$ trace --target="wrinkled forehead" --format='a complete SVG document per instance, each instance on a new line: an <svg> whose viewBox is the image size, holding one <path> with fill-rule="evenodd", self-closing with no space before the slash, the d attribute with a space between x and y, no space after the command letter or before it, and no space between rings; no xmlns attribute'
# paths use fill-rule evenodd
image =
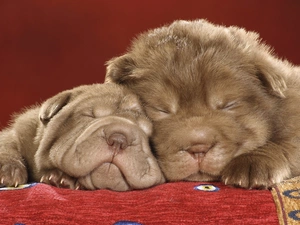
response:
<svg viewBox="0 0 300 225"><path fill-rule="evenodd" d="M91 106L102 105L108 107L118 108L118 107L124 96L125 95L121 92L102 92L104 91L99 92L95 91L96 92L88 94L81 96L79 96L77 100L77 104L83 106Z"/></svg>
<svg viewBox="0 0 300 225"><path fill-rule="evenodd" d="M119 95L106 93L99 93L99 95L93 94L85 94L81 96L77 96L77 98L67 106L71 110L68 110L70 115L68 116L74 116L74 118L78 118L78 116L98 117L99 116L109 115L115 113L118 108L120 104L121 98Z"/></svg>
<svg viewBox="0 0 300 225"><path fill-rule="evenodd" d="M96 118L98 114L100 116L103 115L108 115L126 111L134 111L139 113L143 112L139 99L136 95L130 92L122 87L118 88L113 88L115 89L110 88L109 90L104 89L98 90L97 89L84 93L80 96L77 97L70 107L74 108L74 112L85 112L87 113L92 112Z"/></svg>

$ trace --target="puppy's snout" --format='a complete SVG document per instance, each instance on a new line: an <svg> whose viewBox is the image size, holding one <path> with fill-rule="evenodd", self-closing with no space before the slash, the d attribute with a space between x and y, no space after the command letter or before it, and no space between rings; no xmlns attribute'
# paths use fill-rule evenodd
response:
<svg viewBox="0 0 300 225"><path fill-rule="evenodd" d="M190 145L187 149L187 151L195 157L202 157L212 148L213 148L215 141L215 135L213 129L207 128L202 128L204 129L199 129L193 130L190 134Z"/></svg>
<svg viewBox="0 0 300 225"><path fill-rule="evenodd" d="M107 139L107 141L108 145L112 147L114 151L115 150L123 150L127 148L128 147L128 143L127 139L124 134L118 133L114 133L110 135Z"/></svg>
<svg viewBox="0 0 300 225"><path fill-rule="evenodd" d="M206 154L212 146L212 144L197 144L195 145L194 145L189 148L188 149L187 151L192 154L201 153L199 154L203 153L201 154Z"/></svg>

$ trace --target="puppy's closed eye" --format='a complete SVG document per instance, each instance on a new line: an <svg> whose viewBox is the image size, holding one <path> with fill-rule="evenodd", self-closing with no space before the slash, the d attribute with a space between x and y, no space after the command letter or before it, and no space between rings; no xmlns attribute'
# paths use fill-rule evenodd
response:
<svg viewBox="0 0 300 225"><path fill-rule="evenodd" d="M95 107L93 107L86 109L84 109L86 110L78 113L82 115L83 116L88 117L93 119L98 118L104 117L112 114L113 113L113 109L109 107L99 106Z"/></svg>
<svg viewBox="0 0 300 225"><path fill-rule="evenodd" d="M225 111L233 110L239 107L240 105L240 101L236 100L234 100L232 101L226 102L221 105L218 106L218 109L221 110L227 110Z"/></svg>
<svg viewBox="0 0 300 225"><path fill-rule="evenodd" d="M88 109L90 110L87 110L83 112L82 113L81 115L85 117L94 118L95 118L95 116L92 109Z"/></svg>
<svg viewBox="0 0 300 225"><path fill-rule="evenodd" d="M229 100L223 99L219 99L214 101L213 100L211 107L212 109L220 112L229 113L233 113L237 112L241 109L243 105L243 101L240 99L232 99L234 100L228 99Z"/></svg>
<svg viewBox="0 0 300 225"><path fill-rule="evenodd" d="M166 118L170 116L171 114L172 113L168 110L164 108L160 107L153 107L147 106L149 107L146 107L147 114L152 118L155 120L158 120Z"/></svg>

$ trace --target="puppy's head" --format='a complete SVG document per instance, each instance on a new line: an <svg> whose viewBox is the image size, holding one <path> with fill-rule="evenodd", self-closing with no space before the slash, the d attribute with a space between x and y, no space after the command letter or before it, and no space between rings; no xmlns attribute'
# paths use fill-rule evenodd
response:
<svg viewBox="0 0 300 225"><path fill-rule="evenodd" d="M40 112L40 118L42 125L38 131L40 140L39 148L35 157L38 169L45 170L50 169L54 167L59 169L71 176L77 178L80 184L88 189L97 189L106 188L121 191L144 188L163 182L164 180L158 165L150 150L148 138L152 132L152 124L145 115L138 97L127 89L114 84L98 84L83 86L63 92L46 101L41 107Z"/></svg>
<svg viewBox="0 0 300 225"><path fill-rule="evenodd" d="M271 54L269 48L260 42L256 33L248 32L241 28L216 26L204 20L196 21L176 21L170 25L143 33L134 41L129 52L122 56L110 60L107 64L106 82L113 82L125 85L139 95L145 105L148 116L153 120L154 132L152 140L159 163L165 175L168 180L214 180L218 179L222 170L231 159L243 153L257 148L265 144L273 136L272 131L275 125L271 121L275 117L274 108L280 98L284 98L286 88L285 79L289 72L285 70L286 65Z"/></svg>

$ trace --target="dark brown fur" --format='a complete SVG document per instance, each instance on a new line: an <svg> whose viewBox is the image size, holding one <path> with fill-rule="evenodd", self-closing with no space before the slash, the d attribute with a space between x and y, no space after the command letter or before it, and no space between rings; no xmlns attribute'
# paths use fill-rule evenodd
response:
<svg viewBox="0 0 300 225"><path fill-rule="evenodd" d="M154 131L152 139L155 151L162 170L168 181L188 180L199 181L222 180L227 184L247 188L267 188L285 179L300 175L300 91L299 68L279 59L272 54L269 47L260 42L258 34L234 26L230 27L218 26L203 20L196 21L176 21L170 25L149 31L142 34L135 40L127 53L108 62L106 82L114 82L128 87L140 96L145 106L147 114L153 120Z"/></svg>

